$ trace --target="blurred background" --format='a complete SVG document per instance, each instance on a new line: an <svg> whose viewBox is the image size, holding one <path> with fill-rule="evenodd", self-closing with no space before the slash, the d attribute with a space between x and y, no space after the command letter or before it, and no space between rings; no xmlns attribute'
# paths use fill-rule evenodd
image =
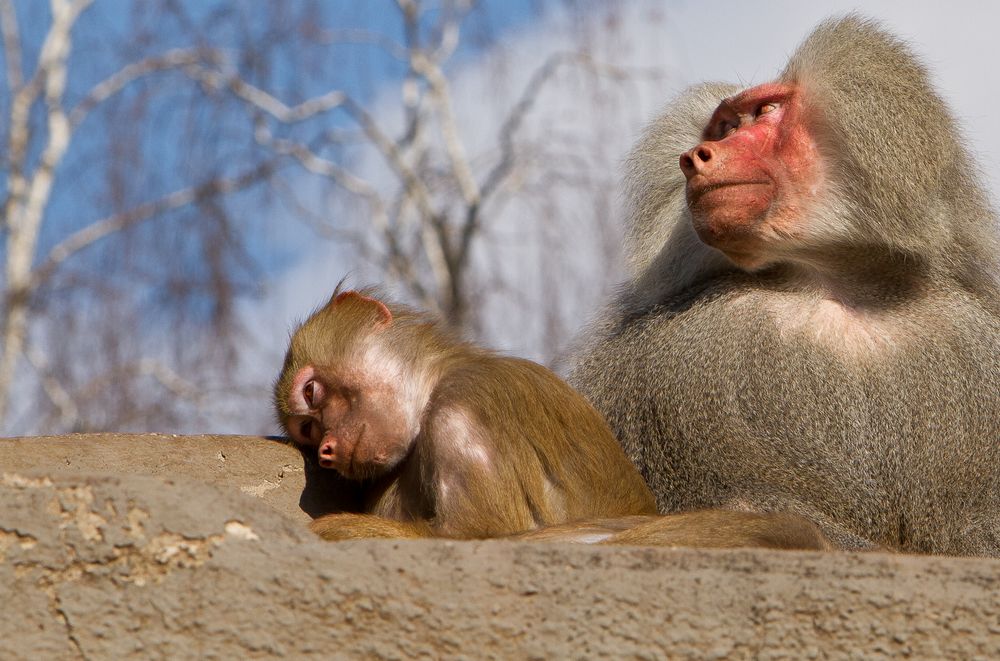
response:
<svg viewBox="0 0 1000 661"><path fill-rule="evenodd" d="M0 434L18 435L110 430L122 431L273 433L270 394L293 325L325 301L342 277L351 285L384 284L395 297L437 312L473 340L559 368L575 335L621 276L619 180L622 160L645 123L683 86L708 79L754 84L773 78L802 37L823 17L856 9L880 20L916 47L966 130L994 196L1000 190L996 29L1000 6L982 2L691 2L660 0L256 0L221 2L206 0L0 0Z"/></svg>

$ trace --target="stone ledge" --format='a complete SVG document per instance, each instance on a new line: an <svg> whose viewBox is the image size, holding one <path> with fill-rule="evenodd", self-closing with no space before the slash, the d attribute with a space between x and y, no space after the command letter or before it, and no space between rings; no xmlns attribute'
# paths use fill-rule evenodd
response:
<svg viewBox="0 0 1000 661"><path fill-rule="evenodd" d="M306 524L316 515L336 509L345 509L355 496L352 486L330 471L320 469L311 455L306 456L284 439L251 436L211 435L184 436L161 434L130 434L112 433L0 439L0 471L41 469L56 474L103 473L162 477L183 476L239 491L258 498L287 516Z"/></svg>
<svg viewBox="0 0 1000 661"><path fill-rule="evenodd" d="M262 439L114 435L0 441L0 592L6 616L0 620L0 658L176 658L180 657L547 658L584 657L694 658L1000 658L1000 560L758 551L583 547L503 542L373 541L329 544L312 537L300 523L305 515L291 495L269 503L266 498L308 473L288 470L281 486L255 496L240 487L267 479L275 465L295 462L297 450ZM228 450L257 463L262 472L204 461ZM10 453L40 442L33 467L13 467ZM99 459L118 474L92 475L81 468ZM116 465L146 470L153 475L125 475ZM71 464L56 467L71 447Z"/></svg>

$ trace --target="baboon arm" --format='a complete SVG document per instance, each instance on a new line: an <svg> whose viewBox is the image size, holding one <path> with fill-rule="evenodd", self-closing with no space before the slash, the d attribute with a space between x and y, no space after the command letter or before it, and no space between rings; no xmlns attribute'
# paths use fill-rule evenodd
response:
<svg viewBox="0 0 1000 661"><path fill-rule="evenodd" d="M424 522L403 522L372 515L349 513L335 513L319 517L310 524L310 529L325 540L336 541L371 538L420 538L433 536L430 527Z"/></svg>
<svg viewBox="0 0 1000 661"><path fill-rule="evenodd" d="M651 546L676 546L720 548L757 547L781 549L830 550L834 547L813 522L799 515L787 513L761 513L719 510L705 510L666 515L638 525L613 535L600 543L605 544Z"/></svg>

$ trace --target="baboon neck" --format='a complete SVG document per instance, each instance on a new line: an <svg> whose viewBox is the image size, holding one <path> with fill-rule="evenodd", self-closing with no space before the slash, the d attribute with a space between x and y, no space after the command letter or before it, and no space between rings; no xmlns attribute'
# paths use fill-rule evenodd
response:
<svg viewBox="0 0 1000 661"><path fill-rule="evenodd" d="M931 267L927 260L920 256L889 251L881 247L867 246L847 246L834 250L827 250L822 257L797 264L789 270L794 281L800 285L816 289L825 297L856 309L875 308L882 309L900 305L925 293L929 280Z"/></svg>

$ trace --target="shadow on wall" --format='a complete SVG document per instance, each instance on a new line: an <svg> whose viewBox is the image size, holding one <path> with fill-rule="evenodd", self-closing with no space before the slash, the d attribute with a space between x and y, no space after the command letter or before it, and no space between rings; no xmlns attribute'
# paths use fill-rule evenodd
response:
<svg viewBox="0 0 1000 661"><path fill-rule="evenodd" d="M361 487L364 483L348 480L333 470L320 467L317 458L315 448L307 448L299 446L286 437L276 436L267 436L269 440L282 442L298 449L302 456L305 476L305 484L299 502L299 507L312 518L334 512L361 512L363 504Z"/></svg>

